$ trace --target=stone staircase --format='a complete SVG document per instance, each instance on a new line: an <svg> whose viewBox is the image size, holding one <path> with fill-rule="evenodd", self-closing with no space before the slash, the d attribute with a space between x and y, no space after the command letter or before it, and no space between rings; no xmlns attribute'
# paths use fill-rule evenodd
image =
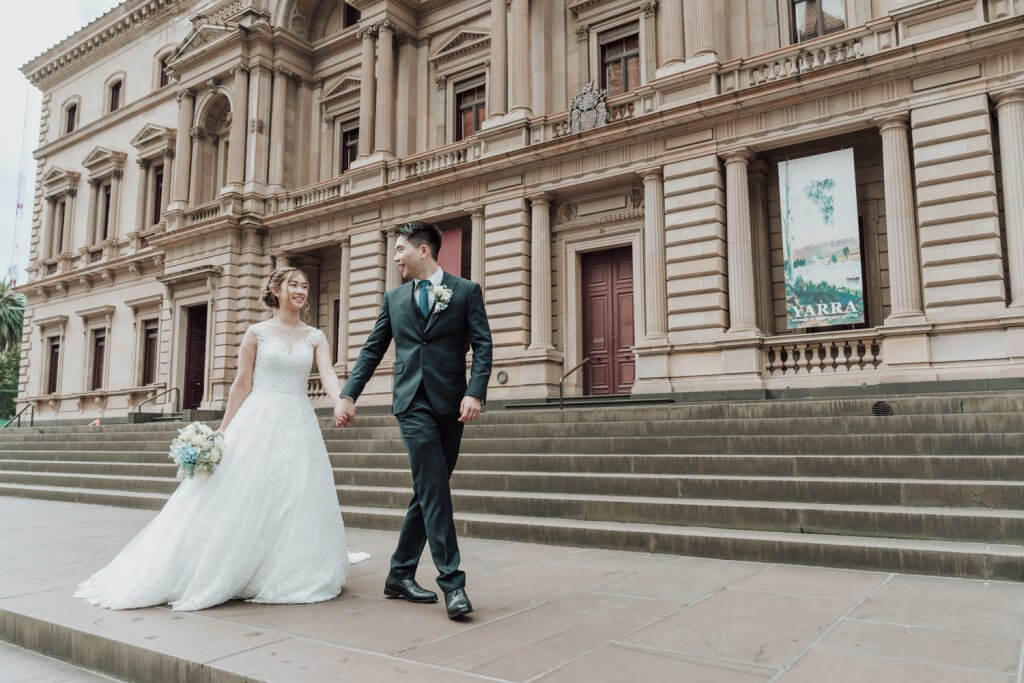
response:
<svg viewBox="0 0 1024 683"><path fill-rule="evenodd" d="M461 534L510 540L754 560L1024 581L1024 392L954 395L893 396L880 405L877 398L765 401L524 410L491 410L466 431L452 490ZM0 433L0 494L157 509L178 484L165 452L178 424L11 428ZM321 421L347 525L397 530L412 489L406 455L393 417L362 414L356 426L344 431Z"/></svg>

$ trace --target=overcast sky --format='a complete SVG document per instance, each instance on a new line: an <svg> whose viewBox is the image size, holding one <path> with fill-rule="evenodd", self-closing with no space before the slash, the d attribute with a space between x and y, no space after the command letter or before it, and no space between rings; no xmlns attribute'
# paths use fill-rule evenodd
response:
<svg viewBox="0 0 1024 683"><path fill-rule="evenodd" d="M41 95L18 70L21 66L118 4L121 0L30 0L22 3L7 3L5 8L8 24L0 45L0 92L4 92L5 106L0 108L0 209L0 278L6 279L12 263L18 267L17 282L26 282L25 268L28 264L28 250L31 231L32 203L35 169L31 155L38 142L39 111ZM19 170L23 168L25 175L23 194L24 207L21 217L16 221ZM28 126L24 125L27 101Z"/></svg>

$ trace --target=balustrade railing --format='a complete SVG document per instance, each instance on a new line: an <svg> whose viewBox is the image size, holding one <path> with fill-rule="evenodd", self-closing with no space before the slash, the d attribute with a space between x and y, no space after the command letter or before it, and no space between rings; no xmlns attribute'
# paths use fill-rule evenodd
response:
<svg viewBox="0 0 1024 683"><path fill-rule="evenodd" d="M350 179L342 177L290 195L278 206L281 211L303 208L342 197L349 193Z"/></svg>
<svg viewBox="0 0 1024 683"><path fill-rule="evenodd" d="M324 398L327 396L326 391L319 376L315 374L309 376L307 393L310 399L313 400Z"/></svg>
<svg viewBox="0 0 1024 683"><path fill-rule="evenodd" d="M403 159L400 164L400 179L414 178L429 173L449 168L480 159L483 152L483 145L481 140L469 140L423 154L417 155Z"/></svg>
<svg viewBox="0 0 1024 683"><path fill-rule="evenodd" d="M187 226L215 218L221 215L222 209L221 201L218 199L185 211L184 216L184 222Z"/></svg>
<svg viewBox="0 0 1024 683"><path fill-rule="evenodd" d="M877 370L882 363L881 341L876 333L852 336L817 339L809 336L793 339L778 337L764 341L763 347L765 374L770 377L858 372Z"/></svg>

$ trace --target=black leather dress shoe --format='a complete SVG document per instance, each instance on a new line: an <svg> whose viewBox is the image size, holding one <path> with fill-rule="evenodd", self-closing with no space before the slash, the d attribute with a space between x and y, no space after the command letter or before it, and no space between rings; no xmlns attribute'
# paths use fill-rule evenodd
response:
<svg viewBox="0 0 1024 683"><path fill-rule="evenodd" d="M456 619L473 611L471 603L465 590L460 588L445 593L445 597L447 613L450 619Z"/></svg>
<svg viewBox="0 0 1024 683"><path fill-rule="evenodd" d="M408 578L400 579L388 576L385 583L384 594L389 598L398 598L417 603L435 603L437 600L437 594L422 587L412 578Z"/></svg>

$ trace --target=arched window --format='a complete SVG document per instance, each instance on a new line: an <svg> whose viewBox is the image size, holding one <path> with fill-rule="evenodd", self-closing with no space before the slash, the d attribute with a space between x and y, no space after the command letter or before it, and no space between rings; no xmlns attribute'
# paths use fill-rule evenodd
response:
<svg viewBox="0 0 1024 683"><path fill-rule="evenodd" d="M104 109L104 113L111 113L116 111L122 107L124 103L124 90L125 76L124 71L109 77L105 84Z"/></svg>
<svg viewBox="0 0 1024 683"><path fill-rule="evenodd" d="M227 96L218 93L206 103L201 112L198 124L197 159L197 196L191 201L195 206L215 199L226 182L229 151L229 138L231 115L231 106Z"/></svg>
<svg viewBox="0 0 1024 683"><path fill-rule="evenodd" d="M152 78L152 86L153 90L158 90L168 86L170 83L171 74L167 70L168 65L174 53L174 45L163 45L154 55Z"/></svg>
<svg viewBox="0 0 1024 683"><path fill-rule="evenodd" d="M62 135L66 135L73 132L79 127L80 105L80 99L77 95L66 100L62 108L61 126L60 130Z"/></svg>

